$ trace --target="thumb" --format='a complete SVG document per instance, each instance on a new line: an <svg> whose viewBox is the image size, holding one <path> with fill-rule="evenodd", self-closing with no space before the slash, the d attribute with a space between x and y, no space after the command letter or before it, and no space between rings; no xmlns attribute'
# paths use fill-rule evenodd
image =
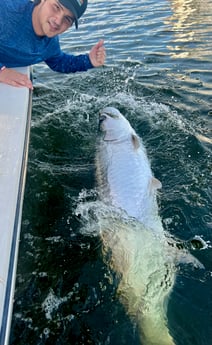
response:
<svg viewBox="0 0 212 345"><path fill-rule="evenodd" d="M102 47L104 44L104 40L102 39L100 40L99 41L96 46L98 48Z"/></svg>

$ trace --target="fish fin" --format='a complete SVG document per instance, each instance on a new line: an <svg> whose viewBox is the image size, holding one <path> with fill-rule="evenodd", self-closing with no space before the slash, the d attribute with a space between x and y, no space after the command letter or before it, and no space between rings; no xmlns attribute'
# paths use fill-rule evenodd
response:
<svg viewBox="0 0 212 345"><path fill-rule="evenodd" d="M177 253L176 254L176 263L189 264L191 264L195 267L193 268L205 269L205 266L194 256L186 250L181 250Z"/></svg>
<svg viewBox="0 0 212 345"><path fill-rule="evenodd" d="M204 265L193 255L192 255L186 247L188 246L188 243L182 241L176 240L173 238L169 237L169 235L167 235L168 237L168 243L171 249L171 254L174 254L175 262L177 264L191 264L196 268L205 269Z"/></svg>
<svg viewBox="0 0 212 345"><path fill-rule="evenodd" d="M140 146L140 142L139 138L136 134L132 134L132 142L135 149L138 149Z"/></svg>
<svg viewBox="0 0 212 345"><path fill-rule="evenodd" d="M157 178L153 177L152 176L151 184L151 188L156 189L161 189L162 188L162 184Z"/></svg>

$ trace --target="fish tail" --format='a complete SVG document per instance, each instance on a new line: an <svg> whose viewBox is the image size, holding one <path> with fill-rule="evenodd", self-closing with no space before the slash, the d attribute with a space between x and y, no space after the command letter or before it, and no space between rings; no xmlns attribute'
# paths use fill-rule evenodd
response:
<svg viewBox="0 0 212 345"><path fill-rule="evenodd" d="M155 313L152 317L152 315L148 315L142 316L142 318L138 323L138 327L142 344L147 345L176 345L171 335L170 335L165 316L161 315L156 312Z"/></svg>

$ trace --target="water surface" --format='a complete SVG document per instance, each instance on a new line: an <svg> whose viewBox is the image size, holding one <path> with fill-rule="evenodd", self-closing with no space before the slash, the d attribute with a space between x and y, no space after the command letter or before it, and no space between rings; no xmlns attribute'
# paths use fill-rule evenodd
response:
<svg viewBox="0 0 212 345"><path fill-rule="evenodd" d="M162 182L163 188L159 197L160 212L165 229L185 242L199 235L207 244L205 249L190 250L205 266L204 270L195 269L192 265L180 265L176 283L170 299L168 311L169 327L177 345L209 345L212 341L212 284L211 273L212 269L211 230L212 225L211 164L212 66L212 1L182 0L164 1L90 1L86 15L81 20L78 32L72 29L61 37L62 48L74 54L87 52L100 38L104 38L107 51L107 60L104 67L72 75L55 74L42 63L34 67L34 86L31 134L27 181L26 186L14 308L10 345L26 345L108 344L112 345L131 344L140 344L135 326L131 323L116 295L117 281L103 261L100 237L82 234L82 224L75 212L80 197L91 202L95 197L94 157L96 147L98 111L108 105L116 106L124 113L145 143L155 176Z"/></svg>

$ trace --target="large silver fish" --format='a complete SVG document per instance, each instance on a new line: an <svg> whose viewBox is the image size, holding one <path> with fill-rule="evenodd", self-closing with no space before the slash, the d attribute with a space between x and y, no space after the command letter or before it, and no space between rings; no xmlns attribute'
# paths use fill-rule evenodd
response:
<svg viewBox="0 0 212 345"><path fill-rule="evenodd" d="M155 178L152 173L149 161L147 157L146 150L141 140L125 117L116 109L111 107L107 107L100 113L100 129L103 134L100 143L96 158L97 174L97 180L100 187L99 189L102 199L107 200L113 204L116 208L126 212L127 216L133 217L155 231L163 233L162 223L158 215L158 210L156 198L157 189L162 187L160 181Z"/></svg>
<svg viewBox="0 0 212 345"><path fill-rule="evenodd" d="M118 295L132 320L137 324L142 344L149 345L174 345L175 343L169 331L166 308L169 296L175 281L176 270L175 266L176 254L176 249L168 245L160 217L159 217L156 197L157 189L161 187L161 183L153 176L145 148L141 140L126 118L116 109L108 106L101 111L99 121L99 126L102 133L96 156L96 164L97 180L100 199L111 211L100 218L99 222L101 229L104 256L106 261L119 277Z"/></svg>

